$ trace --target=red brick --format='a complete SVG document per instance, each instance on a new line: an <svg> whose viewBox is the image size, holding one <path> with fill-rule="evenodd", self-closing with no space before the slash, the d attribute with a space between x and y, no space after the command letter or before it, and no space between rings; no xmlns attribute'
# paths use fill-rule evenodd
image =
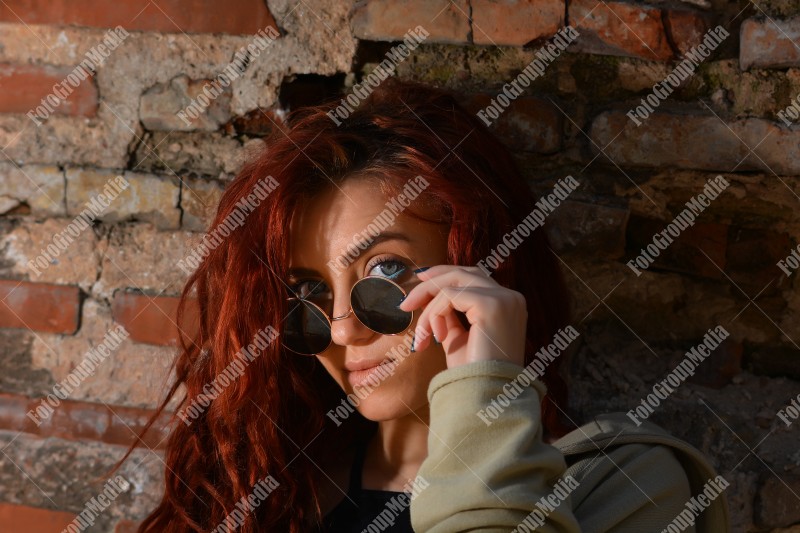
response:
<svg viewBox="0 0 800 533"><path fill-rule="evenodd" d="M534 97L519 97L511 102L507 109L496 119L492 121L490 128L510 149L546 154L557 152L561 148L563 127L563 116L553 104L546 100ZM475 114L491 103L492 95L480 93L469 96L463 103L467 109Z"/></svg>
<svg viewBox="0 0 800 533"><path fill-rule="evenodd" d="M800 39L800 16L786 20L764 19L748 19L743 22L740 29L740 67L745 70L751 67L764 68L780 68L800 66L800 50L796 44Z"/></svg>
<svg viewBox="0 0 800 533"><path fill-rule="evenodd" d="M757 375L800 380L800 352L793 345L745 343L745 359L748 370ZM759 306L763 306L763 300L761 296L758 298Z"/></svg>
<svg viewBox="0 0 800 533"><path fill-rule="evenodd" d="M784 128L772 121L759 118L728 119L699 111L695 114L663 112L658 111L646 118L638 128L624 110L603 112L593 120L589 134L594 143L589 147L595 154L600 146L611 160L622 166L651 167L660 168L667 166L681 168L729 172L734 169L738 172L755 170L782 175L800 175L800 131ZM634 109L640 102L630 102L630 109ZM750 147L757 156L750 152Z"/></svg>
<svg viewBox="0 0 800 533"><path fill-rule="evenodd" d="M126 407L114 406L110 408L106 408L109 412L109 418L110 424L107 430L100 438L103 442L128 445L135 441L151 449L163 449L166 445L166 439L169 433L169 421L171 413L163 413L140 441L138 436L152 414L152 411Z"/></svg>
<svg viewBox="0 0 800 533"><path fill-rule="evenodd" d="M777 262L785 258L792 245L792 241L789 234L760 229L736 228L730 234L727 249L727 264L730 275L734 282L744 289L750 289L753 293L757 293L779 274L782 274L777 266Z"/></svg>
<svg viewBox="0 0 800 533"><path fill-rule="evenodd" d="M138 0L118 0L112 3L105 0L6 0L0 7L0 20L17 23L21 20L28 24L74 25L104 28L113 28L119 25L128 30L164 32L254 34L269 27L277 28L264 0L239 0L235 2L223 3L216 0L159 0L155 2L146 2Z"/></svg>
<svg viewBox="0 0 800 533"><path fill-rule="evenodd" d="M159 296L154 297L118 290L114 295L112 306L112 315L115 321L124 326L130 334L131 339L140 342L158 345L177 345L178 337L178 330L176 326L176 315L179 298ZM188 338L193 338L196 330L197 320L196 308L190 305L187 310L187 321L184 326L184 332L188 334Z"/></svg>
<svg viewBox="0 0 800 533"><path fill-rule="evenodd" d="M7 113L26 113L34 109L42 103L42 99L53 92L53 86L62 82L74 70L72 68L1 63L0 69L0 112ZM73 92L57 106L52 106L54 114L91 117L95 117L98 105L98 93L93 78L89 77L81 82L75 87L67 83L67 88Z"/></svg>
<svg viewBox="0 0 800 533"><path fill-rule="evenodd" d="M41 332L71 334L77 332L80 316L80 292L79 287L9 280L0 280L0 327L28 329Z"/></svg>
<svg viewBox="0 0 800 533"><path fill-rule="evenodd" d="M562 202L557 209L550 214L544 227L553 249L558 252L573 252L583 254L589 254L593 257L620 258L624 255L625 239L625 231L630 213L629 209L577 201L568 199Z"/></svg>
<svg viewBox="0 0 800 533"><path fill-rule="evenodd" d="M33 533L60 533L77 516L72 513L5 503L0 503L0 523L3 527L3 531Z"/></svg>
<svg viewBox="0 0 800 533"><path fill-rule="evenodd" d="M569 3L569 22L571 26L576 27L581 35L573 46L575 51L608 55L636 57L653 60L668 60L674 57L674 53L669 44L662 20L661 10L652 7L618 2L599 2L595 0L574 0Z"/></svg>
<svg viewBox="0 0 800 533"><path fill-rule="evenodd" d="M720 270L726 268L726 248L729 226L713 222L696 221L694 225L687 228L658 256L651 268L684 273L720 280L727 279ZM653 236L661 231L668 225L669 221L646 218L633 214L629 219L626 235L626 248L632 257L636 257L647 245L652 243ZM678 206L676 214L685 206ZM709 261L708 256L713 262Z"/></svg>
<svg viewBox="0 0 800 533"><path fill-rule="evenodd" d="M521 46L533 40L552 36L564 25L565 9L565 0L471 0L473 43L483 45L504 45Z"/></svg>
<svg viewBox="0 0 800 533"><path fill-rule="evenodd" d="M34 434L38 434L38 430L35 422L25 415L31 409L30 400L27 396L12 394L0 393L0 429L7 430L22 431Z"/></svg>
<svg viewBox="0 0 800 533"><path fill-rule="evenodd" d="M669 10L665 12L664 22L666 30L679 54L683 55L695 46L701 43L704 35L708 30L710 26L708 17L704 14L696 11L680 10Z"/></svg>
<svg viewBox="0 0 800 533"><path fill-rule="evenodd" d="M40 433L49 436L55 436L78 440L90 440L103 441L102 437L108 430L111 414L106 408L100 405L83 402L62 401L49 417L45 418L39 427ZM33 405L38 407L40 403L34 400Z"/></svg>
<svg viewBox="0 0 800 533"><path fill-rule="evenodd" d="M426 42L461 44L468 42L470 33L469 8L466 0L363 0L356 3L350 14L350 23L354 36L360 39L382 41L401 41L405 33L419 25L429 32Z"/></svg>
<svg viewBox="0 0 800 533"><path fill-rule="evenodd" d="M21 431L44 438L53 437L71 440L86 440L128 446L136 439L134 433L139 434L153 413L152 410L123 406L108 406L96 403L70 400L62 400L49 417L43 418L39 426L26 414L41 405L41 398L32 398L15 394L0 393L0 430ZM168 425L172 414L165 411L143 439L145 446L156 449L164 448L169 429Z"/></svg>

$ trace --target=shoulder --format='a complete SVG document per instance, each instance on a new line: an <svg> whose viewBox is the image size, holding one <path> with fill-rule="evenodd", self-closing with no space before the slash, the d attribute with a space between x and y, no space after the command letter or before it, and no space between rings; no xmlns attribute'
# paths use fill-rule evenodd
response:
<svg viewBox="0 0 800 533"><path fill-rule="evenodd" d="M635 424L621 412L601 415L553 443L563 453L569 465L563 476L572 475L579 484L571 496L574 514L581 524L592 524L591 531L612 531L616 532L662 530L685 511L699 493L706 493L706 483L719 478L707 458L698 450L654 423ZM724 495L709 503L710 509L693 514L697 521L697 531L727 530L728 518L727 504ZM714 486L712 492L720 493L725 487ZM691 524L685 531L696 531Z"/></svg>
<svg viewBox="0 0 800 533"><path fill-rule="evenodd" d="M682 464L668 445L642 442L632 442L584 453L572 459L563 477L573 476L577 482L577 487L572 494L573 511L579 523L594 523L598 531L650 531L658 524L658 531L667 526L675 516L679 514L692 495L689 478ZM625 529L620 529L623 519L625 524Z"/></svg>

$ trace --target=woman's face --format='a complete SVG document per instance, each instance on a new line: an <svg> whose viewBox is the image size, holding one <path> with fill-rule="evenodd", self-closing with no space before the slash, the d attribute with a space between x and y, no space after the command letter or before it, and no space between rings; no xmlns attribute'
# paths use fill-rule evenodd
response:
<svg viewBox="0 0 800 533"><path fill-rule="evenodd" d="M377 181L362 177L351 177L329 191L314 198L295 215L290 226L290 258L288 285L300 296L313 296L315 302L332 297L332 317L343 316L350 308L350 289L356 281L367 275L381 276L396 282L407 292L420 282L412 271L416 268L446 263L447 225L423 221L407 215L405 210L396 214L393 224L385 228L385 218L377 216L387 208L386 203L390 199L380 190ZM332 322L332 342L327 349L316 356L328 372L347 394L354 393L354 385L350 383L359 373L351 375L345 366L360 361L388 360L398 353L403 355L391 374L376 386L365 385L361 392L370 391L358 404L358 411L368 419L378 421L399 418L426 406L428 385L433 376L447 367L442 345L432 343L424 351L408 353L406 339L412 334L421 310L415 310L412 323L406 331L397 335L386 335L374 332L361 323L354 315ZM363 240L370 224L381 229L381 233L368 239L371 244L367 249L357 249L358 256L347 255L348 245ZM427 216L426 212L412 200L410 208Z"/></svg>

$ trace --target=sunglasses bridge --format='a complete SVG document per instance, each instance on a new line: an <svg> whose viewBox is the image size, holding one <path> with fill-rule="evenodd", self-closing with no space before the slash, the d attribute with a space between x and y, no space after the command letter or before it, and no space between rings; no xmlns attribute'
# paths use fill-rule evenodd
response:
<svg viewBox="0 0 800 533"><path fill-rule="evenodd" d="M353 311L352 306L347 313L341 316L337 317L329 317L329 320L332 321L340 320L349 317L352 313L353 315Z"/></svg>

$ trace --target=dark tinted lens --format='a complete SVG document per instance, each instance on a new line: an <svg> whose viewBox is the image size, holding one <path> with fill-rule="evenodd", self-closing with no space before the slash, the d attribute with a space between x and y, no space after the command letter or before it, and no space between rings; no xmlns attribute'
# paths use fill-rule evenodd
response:
<svg viewBox="0 0 800 533"><path fill-rule="evenodd" d="M397 308L404 295L400 288L391 282L379 277L364 277L354 285L351 295L351 303L355 314L364 325L377 332L387 334L395 334L404 331L411 323L412 313Z"/></svg>
<svg viewBox="0 0 800 533"><path fill-rule="evenodd" d="M290 299L288 303L289 307L287 316L284 322L283 345L289 349L298 353L309 355L317 354L325 350L330 343L331 339L329 323L318 307L299 299Z"/></svg>

